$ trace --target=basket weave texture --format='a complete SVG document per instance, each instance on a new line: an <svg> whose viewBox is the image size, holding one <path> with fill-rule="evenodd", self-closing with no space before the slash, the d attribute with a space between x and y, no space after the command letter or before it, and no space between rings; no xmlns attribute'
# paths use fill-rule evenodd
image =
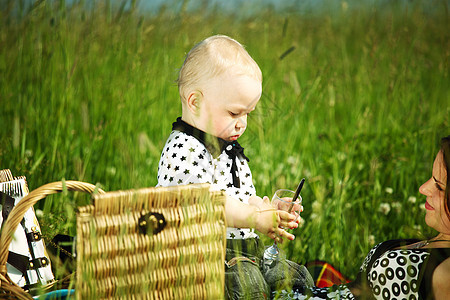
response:
<svg viewBox="0 0 450 300"><path fill-rule="evenodd" d="M149 188L136 190L110 192L95 195L93 205L80 207L77 219L77 271L76 294L79 299L222 299L224 294L224 265L226 241L225 237L226 231L224 207L225 197L223 193L211 192L206 184L183 186Z"/></svg>

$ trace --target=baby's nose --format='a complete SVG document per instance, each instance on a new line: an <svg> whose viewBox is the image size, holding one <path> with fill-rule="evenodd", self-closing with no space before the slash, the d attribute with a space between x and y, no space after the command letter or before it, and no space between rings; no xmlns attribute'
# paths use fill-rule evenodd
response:
<svg viewBox="0 0 450 300"><path fill-rule="evenodd" d="M246 118L242 117L238 118L238 119L235 126L238 129L245 128L246 126Z"/></svg>

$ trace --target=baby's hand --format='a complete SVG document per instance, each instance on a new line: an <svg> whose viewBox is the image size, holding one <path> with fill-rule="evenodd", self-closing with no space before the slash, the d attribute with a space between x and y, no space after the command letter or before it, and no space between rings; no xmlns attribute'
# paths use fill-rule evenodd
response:
<svg viewBox="0 0 450 300"><path fill-rule="evenodd" d="M291 240L295 239L294 235L287 232L281 227L293 229L298 227L298 222L295 221L297 215L289 213L285 211L278 210L271 205L268 197L261 198L256 196L252 196L254 197L249 198L249 204L257 207L256 216L256 222L255 229L266 235L278 243L282 243L284 238Z"/></svg>

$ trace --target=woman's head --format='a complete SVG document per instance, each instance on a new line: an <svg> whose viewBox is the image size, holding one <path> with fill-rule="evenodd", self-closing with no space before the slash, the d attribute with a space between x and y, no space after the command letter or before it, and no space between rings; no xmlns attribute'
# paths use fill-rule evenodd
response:
<svg viewBox="0 0 450 300"><path fill-rule="evenodd" d="M426 220L427 225L435 229L441 233L450 235L450 201L449 192L450 194L448 171L450 167L450 136L441 139L441 148L437 155L433 164L432 177L420 187L419 192L426 196L427 196L425 205L426 211L425 222Z"/></svg>

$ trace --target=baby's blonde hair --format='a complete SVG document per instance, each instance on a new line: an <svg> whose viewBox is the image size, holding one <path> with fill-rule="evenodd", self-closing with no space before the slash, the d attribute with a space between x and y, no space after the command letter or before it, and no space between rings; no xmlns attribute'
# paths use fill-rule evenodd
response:
<svg viewBox="0 0 450 300"><path fill-rule="evenodd" d="M181 99L183 100L189 91L196 89L201 89L201 84L206 80L220 75L229 70L233 70L235 75L246 75L256 79L262 82L262 73L259 67L242 45L234 39L224 35L216 35L207 38L193 47L187 55L179 73L178 81L178 86Z"/></svg>

